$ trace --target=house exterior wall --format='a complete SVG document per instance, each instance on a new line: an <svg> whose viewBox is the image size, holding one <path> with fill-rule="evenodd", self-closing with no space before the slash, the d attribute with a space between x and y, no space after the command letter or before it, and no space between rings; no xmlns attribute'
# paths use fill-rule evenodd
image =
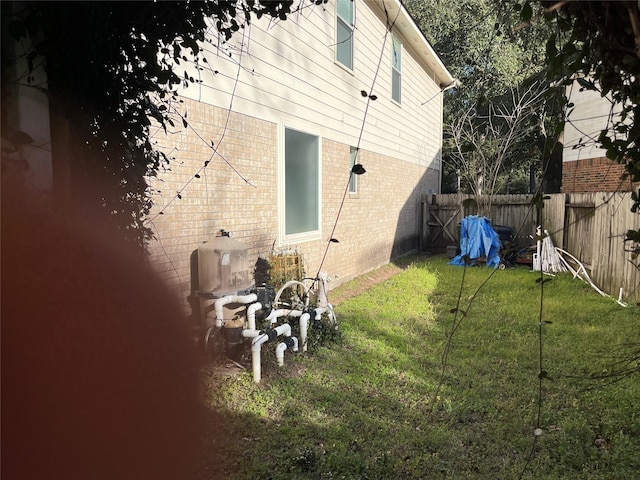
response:
<svg viewBox="0 0 640 480"><path fill-rule="evenodd" d="M319 136L354 145L362 132L360 147L424 166L439 167L442 132L442 95L425 105L420 104L441 91L436 76L443 74L431 69L420 56L425 52L405 51L403 57L403 80L402 105L391 101L391 34L386 35L385 19L363 2L356 2L356 31L354 37L354 71L349 71L334 60L335 48L335 1L322 8L307 8L304 14L294 15L285 21L274 23L266 19L254 21L245 32L238 32L228 44L218 48L217 44L204 44L209 66L199 72L185 64L187 72L203 83L190 85L181 91L182 96L227 109L231 104L233 111L276 123L299 126ZM361 94L363 90L378 96L377 100L369 103ZM412 43L407 38L404 47L411 48ZM370 2L377 8L381 8L381 2Z"/></svg>
<svg viewBox="0 0 640 480"><path fill-rule="evenodd" d="M598 146L596 141L602 129L606 128L612 106L609 100L601 97L600 92L588 90L582 90L577 80L567 87L566 95L573 106L568 114L564 132L564 142L563 161L568 162L586 159L606 157L606 151Z"/></svg>
<svg viewBox="0 0 640 480"><path fill-rule="evenodd" d="M191 284L191 256L201 243L212 239L216 232L222 229L232 232L233 236L247 245L252 263L259 257L267 258L273 249L294 250L304 255L306 273L315 274L324 254L346 187L350 145L323 138L322 225L323 236L321 240L289 245L278 244L277 124L235 113L231 113L219 153L243 174L244 180L224 162L211 161L206 169L201 169L203 163L211 158L211 152L192 131L186 130L169 138L175 157L168 172L150 180L152 187L159 191L148 224L157 236L150 246L150 259L157 272L170 283L177 286L185 298L195 286ZM392 258L416 249L418 244L420 194L435 190L439 180L439 171L361 149L358 161L366 166L367 173L358 177L358 192L346 197L334 235L341 243L331 244L323 269L329 273L331 287L386 263ZM217 135L228 111L186 99L190 122L199 135ZM193 173L199 171L200 178L195 178ZM180 191L180 199L174 194Z"/></svg>
<svg viewBox="0 0 640 480"><path fill-rule="evenodd" d="M566 193L594 192L605 191L630 191L633 187L631 182L621 178L625 170L624 165L610 160L606 156L606 150L600 147L597 141L601 131L610 125L612 109L611 101L596 91L582 90L577 80L567 90L568 101L574 105L565 124L564 137L562 184L562 191Z"/></svg>
<svg viewBox="0 0 640 480"><path fill-rule="evenodd" d="M563 163L562 182L562 192L567 193L631 191L633 189L633 185L631 181L627 179L623 181L622 176L625 171L624 165L613 161L605 157L597 157L571 161Z"/></svg>
<svg viewBox="0 0 640 480"><path fill-rule="evenodd" d="M148 221L157 239L150 244L151 262L162 276L178 287L185 299L193 288L191 261L196 248L224 228L249 247L251 263L275 250L294 250L303 255L306 273L313 276L320 267L329 274L330 288L418 248L420 194L439 192L442 133L442 86L453 80L427 45L419 52L420 41L406 23L395 32L404 42L402 61L402 100L399 105L391 100L391 34L387 33L379 2L356 2L356 29L354 39L354 68L351 72L335 62L335 4L331 2L322 8L309 8L283 22L255 21L227 44L207 43L207 67L198 71L193 64L185 66L188 74L201 81L183 88L181 109L190 127L166 136L160 129L154 136L157 146L173 158L169 170L149 180L155 192L155 204ZM282 131L287 126L319 137L321 144L321 219L319 239L291 244L282 237L282 180L278 170L283 160ZM349 150L359 145L357 161L365 166L367 173L358 177L358 193L347 195L341 208L349 177ZM360 90L375 94L378 99L369 103ZM334 238L340 240L326 248L335 224Z"/></svg>

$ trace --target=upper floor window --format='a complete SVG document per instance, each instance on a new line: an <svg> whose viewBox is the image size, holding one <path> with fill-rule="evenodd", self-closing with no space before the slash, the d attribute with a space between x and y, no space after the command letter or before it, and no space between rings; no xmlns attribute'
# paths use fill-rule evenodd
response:
<svg viewBox="0 0 640 480"><path fill-rule="evenodd" d="M353 70L353 46L355 7L353 0L337 0L336 46L336 60L347 68Z"/></svg>
<svg viewBox="0 0 640 480"><path fill-rule="evenodd" d="M402 41L394 35L392 43L392 99L398 103L401 103L401 91L402 69Z"/></svg>

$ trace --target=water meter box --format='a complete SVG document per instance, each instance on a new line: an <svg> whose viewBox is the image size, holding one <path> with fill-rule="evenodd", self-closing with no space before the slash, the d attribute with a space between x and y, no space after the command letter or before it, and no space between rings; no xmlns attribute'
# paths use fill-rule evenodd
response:
<svg viewBox="0 0 640 480"><path fill-rule="evenodd" d="M249 289L252 285L251 275L248 257L248 247L243 243L228 236L216 236L212 241L201 244L198 248L198 272L199 290L213 293L219 296L230 294Z"/></svg>

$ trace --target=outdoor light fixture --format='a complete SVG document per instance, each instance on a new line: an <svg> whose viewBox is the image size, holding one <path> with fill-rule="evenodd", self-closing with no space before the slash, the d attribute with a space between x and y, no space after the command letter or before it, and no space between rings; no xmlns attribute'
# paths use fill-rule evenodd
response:
<svg viewBox="0 0 640 480"><path fill-rule="evenodd" d="M366 171L362 164L354 164L351 170L352 173L356 175L361 175L365 173L366 173Z"/></svg>

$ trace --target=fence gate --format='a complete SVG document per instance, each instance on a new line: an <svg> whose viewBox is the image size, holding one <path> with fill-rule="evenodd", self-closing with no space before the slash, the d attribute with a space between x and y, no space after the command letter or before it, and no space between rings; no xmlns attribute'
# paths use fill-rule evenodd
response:
<svg viewBox="0 0 640 480"><path fill-rule="evenodd" d="M589 268L591 268L593 251L592 231L595 213L594 195L590 194L568 194L567 203L565 204L564 227L563 249L571 253Z"/></svg>
<svg viewBox="0 0 640 480"><path fill-rule="evenodd" d="M458 244L458 225L463 217L463 208L462 203L464 197L457 195L449 195L423 194L421 201L422 225L420 239L420 245L421 251L425 251L429 248L435 247L444 249L446 246Z"/></svg>

